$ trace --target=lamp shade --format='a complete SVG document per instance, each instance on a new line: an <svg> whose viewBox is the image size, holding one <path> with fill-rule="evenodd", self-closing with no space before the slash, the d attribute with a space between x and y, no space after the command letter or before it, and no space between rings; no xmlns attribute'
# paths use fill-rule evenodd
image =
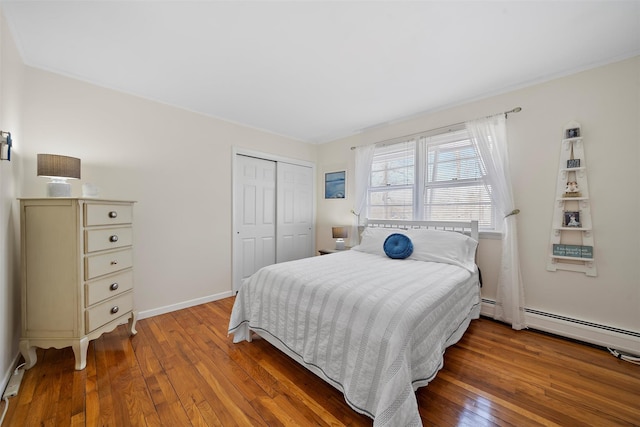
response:
<svg viewBox="0 0 640 427"><path fill-rule="evenodd" d="M348 234L347 227L332 227L332 235L334 239L342 238L347 238Z"/></svg>
<svg viewBox="0 0 640 427"><path fill-rule="evenodd" d="M80 179L81 175L81 160L78 158L52 154L37 154L37 176L51 177L55 178Z"/></svg>

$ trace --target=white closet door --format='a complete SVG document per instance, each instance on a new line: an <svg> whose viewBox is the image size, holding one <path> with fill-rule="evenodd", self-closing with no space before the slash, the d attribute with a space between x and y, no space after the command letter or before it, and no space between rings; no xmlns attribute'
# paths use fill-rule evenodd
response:
<svg viewBox="0 0 640 427"><path fill-rule="evenodd" d="M313 221L313 168L305 166L278 162L277 171L277 208L278 212L277 219L277 262L282 262L314 256Z"/></svg>
<svg viewBox="0 0 640 427"><path fill-rule="evenodd" d="M235 203L234 256L234 277L233 290L238 291L243 279L248 277L262 267L276 262L276 162L237 154L234 183Z"/></svg>

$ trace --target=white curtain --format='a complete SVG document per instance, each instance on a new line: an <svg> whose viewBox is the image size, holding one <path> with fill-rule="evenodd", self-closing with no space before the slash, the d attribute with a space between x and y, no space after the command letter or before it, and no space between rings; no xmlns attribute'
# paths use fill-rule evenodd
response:
<svg viewBox="0 0 640 427"><path fill-rule="evenodd" d="M522 329L527 327L524 316L524 293L519 261L517 231L517 215L519 211L515 208L510 173L506 127L506 117L500 115L476 120L465 123L472 139L478 150L486 168L486 184L490 189L490 194L503 222L502 227L503 236L501 266L498 277L495 314L494 319L512 324L513 329Z"/></svg>
<svg viewBox="0 0 640 427"><path fill-rule="evenodd" d="M354 216L350 233L351 239L350 243L352 247L359 244L359 233L358 228L360 220L364 221L365 217L361 217L366 206L367 194L375 145L367 145L355 148L355 190L354 205L352 211Z"/></svg>

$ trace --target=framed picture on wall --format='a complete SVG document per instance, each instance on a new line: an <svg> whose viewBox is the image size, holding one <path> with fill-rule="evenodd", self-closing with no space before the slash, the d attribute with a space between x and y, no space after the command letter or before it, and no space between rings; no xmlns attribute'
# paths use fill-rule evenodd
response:
<svg viewBox="0 0 640 427"><path fill-rule="evenodd" d="M337 171L335 172L329 172L325 173L325 199L346 199L346 171Z"/></svg>

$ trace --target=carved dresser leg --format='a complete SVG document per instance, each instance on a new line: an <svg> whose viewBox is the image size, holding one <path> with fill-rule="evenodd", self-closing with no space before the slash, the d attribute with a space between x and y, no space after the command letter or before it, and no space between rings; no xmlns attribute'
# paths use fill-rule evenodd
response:
<svg viewBox="0 0 640 427"><path fill-rule="evenodd" d="M130 335L132 336L137 334L137 331L135 327L137 322L138 315L138 311L134 311L131 313L131 317L130 317L128 322L129 330Z"/></svg>
<svg viewBox="0 0 640 427"><path fill-rule="evenodd" d="M37 360L36 347L30 345L29 340L20 340L19 344L19 348L20 352L25 360L25 369L28 369L32 367L36 364Z"/></svg>
<svg viewBox="0 0 640 427"><path fill-rule="evenodd" d="M75 370L83 370L86 366L86 357L88 346L89 341L87 337L84 337L79 340L73 342L72 347L75 357Z"/></svg>

